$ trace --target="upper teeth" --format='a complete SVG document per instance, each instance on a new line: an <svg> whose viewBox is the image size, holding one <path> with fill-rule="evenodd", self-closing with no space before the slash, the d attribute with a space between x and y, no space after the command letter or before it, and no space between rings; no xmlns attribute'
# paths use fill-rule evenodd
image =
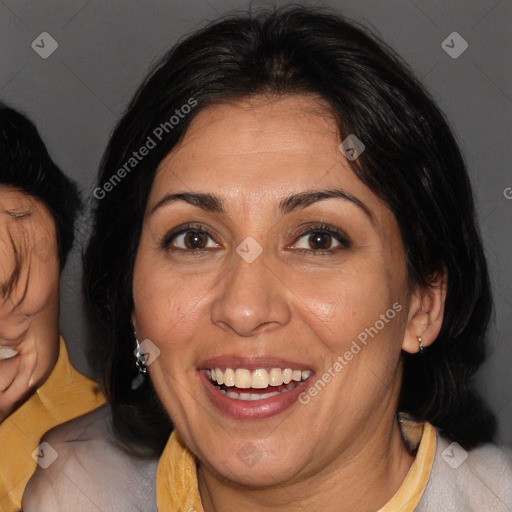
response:
<svg viewBox="0 0 512 512"><path fill-rule="evenodd" d="M227 367L225 372L218 368L207 370L208 377L219 385L223 384L228 387L236 386L237 388L246 389L251 388L263 389L269 386L279 386L283 384L287 384L292 381L300 382L301 380L305 380L313 373L309 370L293 370L289 368L281 369L282 368L261 369L251 370L239 368L235 370Z"/></svg>

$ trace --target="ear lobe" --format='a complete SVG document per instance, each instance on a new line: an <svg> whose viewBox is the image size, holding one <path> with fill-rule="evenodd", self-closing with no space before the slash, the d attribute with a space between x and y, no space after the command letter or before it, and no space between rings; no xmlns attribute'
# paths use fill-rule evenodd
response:
<svg viewBox="0 0 512 512"><path fill-rule="evenodd" d="M421 338L421 345L424 347L431 345L437 337L441 329L444 316L444 311L447 289L447 272L444 270L437 274L434 280L426 287L417 286L413 294L409 311L409 316L405 334L402 346L403 350L409 353L416 353L420 351L420 346L419 338Z"/></svg>

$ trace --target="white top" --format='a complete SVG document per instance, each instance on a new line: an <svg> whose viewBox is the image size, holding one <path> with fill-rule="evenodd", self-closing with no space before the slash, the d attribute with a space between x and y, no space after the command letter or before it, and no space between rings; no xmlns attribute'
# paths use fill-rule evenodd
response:
<svg viewBox="0 0 512 512"><path fill-rule="evenodd" d="M156 475L158 458L144 461L134 458L123 451L114 443L110 425L110 407L106 405L88 414L57 427L49 432L43 439L57 451L58 457L48 469L38 468L27 485L23 499L23 512L131 512L156 512ZM417 512L512 512L512 451L488 444L467 453L456 444L437 434L437 446L430 476L422 497L416 509Z"/></svg>
<svg viewBox="0 0 512 512"><path fill-rule="evenodd" d="M90 413L63 424L49 431L43 438L58 454L58 458L47 468L38 467L26 487L22 503L24 512L156 512L156 471L159 459L141 460L127 454L115 444L110 424L111 414L110 406L106 405Z"/></svg>
<svg viewBox="0 0 512 512"><path fill-rule="evenodd" d="M416 509L417 512L512 512L512 451L508 449L501 449L489 443L466 453L456 444L438 435L436 451L432 468L428 482L421 500Z"/></svg>

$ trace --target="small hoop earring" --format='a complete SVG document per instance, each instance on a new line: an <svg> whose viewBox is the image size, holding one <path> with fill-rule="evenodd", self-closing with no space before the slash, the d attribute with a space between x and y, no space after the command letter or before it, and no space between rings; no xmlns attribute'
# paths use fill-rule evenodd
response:
<svg viewBox="0 0 512 512"><path fill-rule="evenodd" d="M425 348L422 344L422 340L421 337L418 337L419 347L420 354L423 358L425 352Z"/></svg>

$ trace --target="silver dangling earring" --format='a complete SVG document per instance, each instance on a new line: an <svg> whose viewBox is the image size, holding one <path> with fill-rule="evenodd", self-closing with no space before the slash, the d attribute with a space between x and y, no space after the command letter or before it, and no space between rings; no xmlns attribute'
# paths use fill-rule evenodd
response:
<svg viewBox="0 0 512 512"><path fill-rule="evenodd" d="M134 332L135 336L136 344L136 348L134 352L135 354L136 360L135 364L139 374L146 374L147 370L146 361L143 353L142 353L139 341L135 333Z"/></svg>
<svg viewBox="0 0 512 512"><path fill-rule="evenodd" d="M423 357L425 352L425 348L422 344L422 340L421 337L418 337L419 346L419 350L421 355L421 357Z"/></svg>
<svg viewBox="0 0 512 512"><path fill-rule="evenodd" d="M136 333L134 330L134 334L136 343L136 349L134 350L135 358L135 365L138 371L138 373L132 381L131 385L131 389L134 390L138 389L144 383L147 372L147 368L145 358L142 352L138 338Z"/></svg>

